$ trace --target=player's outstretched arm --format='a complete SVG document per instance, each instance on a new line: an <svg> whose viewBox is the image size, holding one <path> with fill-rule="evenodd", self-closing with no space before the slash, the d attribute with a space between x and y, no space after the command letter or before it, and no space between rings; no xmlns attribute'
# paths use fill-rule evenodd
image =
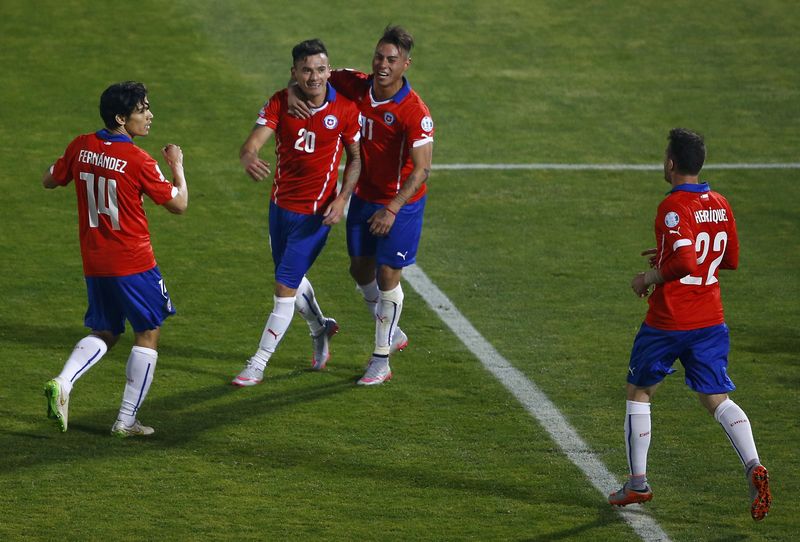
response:
<svg viewBox="0 0 800 542"><path fill-rule="evenodd" d="M183 155L182 150L179 146L172 144L167 144L162 150L162 154L166 160L173 174L173 185L177 190L177 194L170 200L163 205L169 211L175 214L183 214L186 210L188 206L188 187L185 176L183 164Z"/></svg>
<svg viewBox="0 0 800 542"><path fill-rule="evenodd" d="M271 172L269 163L261 159L258 154L261 149L274 132L274 130L266 126L257 124L253 129L247 139L242 146L240 150L240 161L246 173L255 181L261 181L268 178Z"/></svg>
<svg viewBox="0 0 800 542"><path fill-rule="evenodd" d="M333 202L329 205L324 214L323 224L330 225L338 223L344 215L344 209L357 184L361 169L360 145L357 141L346 145L345 148L347 157L341 190Z"/></svg>

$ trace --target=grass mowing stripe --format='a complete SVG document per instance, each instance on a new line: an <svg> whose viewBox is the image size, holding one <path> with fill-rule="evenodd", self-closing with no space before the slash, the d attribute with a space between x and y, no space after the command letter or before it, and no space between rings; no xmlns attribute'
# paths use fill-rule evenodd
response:
<svg viewBox="0 0 800 542"><path fill-rule="evenodd" d="M444 293L437 287L416 264L405 268L404 276L409 283L425 300L430 307L487 369L524 407L542 426L570 460L584 473L592 484L604 497L619 486L619 482L586 444L557 408L541 390L521 372L511 365L476 329L460 312ZM640 538L646 541L669 541L669 537L652 517L640 510L632 510L620 508L619 513Z"/></svg>
<svg viewBox="0 0 800 542"><path fill-rule="evenodd" d="M454 164L433 164L432 169L437 170L560 170L619 171L632 170L641 171L663 170L663 164L600 164L538 163L520 164L508 163L504 164L456 163ZM800 163L721 163L717 164L707 164L703 166L703 170L757 170L780 169L800 169Z"/></svg>

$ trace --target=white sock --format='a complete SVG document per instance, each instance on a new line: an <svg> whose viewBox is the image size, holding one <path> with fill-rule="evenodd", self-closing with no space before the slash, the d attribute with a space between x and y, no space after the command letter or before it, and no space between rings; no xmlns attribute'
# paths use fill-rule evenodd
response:
<svg viewBox="0 0 800 542"><path fill-rule="evenodd" d="M58 377L62 390L68 395L71 391L74 383L104 356L108 349L106 342L94 335L89 335L80 340L76 345Z"/></svg>
<svg viewBox="0 0 800 542"><path fill-rule="evenodd" d="M377 313L380 296L380 292L377 284L377 280L373 280L371 283L364 285L357 284L358 289L361 291L367 310L373 318L377 319ZM393 334L400 330L399 326L395 326Z"/></svg>
<svg viewBox="0 0 800 542"><path fill-rule="evenodd" d="M295 308L300 315L305 319L309 327L311 334L315 336L319 334L324 328L325 319L316 299L313 287L308 279L304 276L296 292Z"/></svg>
<svg viewBox="0 0 800 542"><path fill-rule="evenodd" d="M394 332L397 327L402 311L403 301L404 297L401 285L399 284L393 290L385 291L380 291L376 319L375 346L374 354L388 356L390 352L390 348Z"/></svg>
<svg viewBox="0 0 800 542"><path fill-rule="evenodd" d="M261 337L258 350L251 359L262 371L266 366L271 356L275 351L289 326L294 314L296 297L280 297L274 296L274 307L268 319Z"/></svg>
<svg viewBox="0 0 800 542"><path fill-rule="evenodd" d="M375 318L376 315L380 292L377 284L377 280L375 280L365 285L357 284L358 289L361 291L366 307L372 317Z"/></svg>
<svg viewBox="0 0 800 542"><path fill-rule="evenodd" d="M743 410L734 402L730 399L727 399L718 406L714 413L714 417L722 426L745 468L749 468L754 465L759 463L758 455L752 432L751 425L747 416Z"/></svg>
<svg viewBox="0 0 800 542"><path fill-rule="evenodd" d="M631 478L631 485L633 489L642 489L646 481L647 456L651 440L651 416L650 403L637 402L628 400L626 404L625 436L626 440L626 448Z"/></svg>
<svg viewBox="0 0 800 542"><path fill-rule="evenodd" d="M136 420L136 415L141 405L144 401L150 388L158 356L158 351L149 348L138 346L133 346L127 362L126 371L127 380L117 420L121 420L127 427L132 426Z"/></svg>

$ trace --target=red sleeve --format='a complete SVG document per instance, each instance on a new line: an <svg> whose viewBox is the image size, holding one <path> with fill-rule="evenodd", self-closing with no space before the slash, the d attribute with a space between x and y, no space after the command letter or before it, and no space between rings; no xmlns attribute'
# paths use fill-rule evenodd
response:
<svg viewBox="0 0 800 542"><path fill-rule="evenodd" d="M345 126L342 132L342 136L345 143L348 144L357 143L360 139L361 120L359 112L355 104L350 103L347 108L346 121Z"/></svg>
<svg viewBox="0 0 800 542"><path fill-rule="evenodd" d="M68 184L72 179L72 167L75 160L75 148L78 144L79 138L75 138L68 146L64 153L54 164L51 173L52 177L58 184L63 186Z"/></svg>
<svg viewBox="0 0 800 542"><path fill-rule="evenodd" d="M688 211L673 198L667 197L659 206L655 222L655 230L658 248L656 264L665 282L676 280L692 273L697 269L697 256L695 250L695 234L691 227L692 221Z"/></svg>
<svg viewBox="0 0 800 542"><path fill-rule="evenodd" d="M418 107L414 109L412 114L406 122L406 138L409 148L417 147L433 141L434 131L434 123L429 111L425 104L420 102Z"/></svg>
<svg viewBox="0 0 800 542"><path fill-rule="evenodd" d="M720 268L734 270L738 268L739 260L739 242L735 219L732 210L728 204L727 207L727 213L731 218L730 227L727 232L728 236L728 240L723 259L720 265Z"/></svg>
<svg viewBox="0 0 800 542"><path fill-rule="evenodd" d="M338 69L332 71L328 82L333 86L335 90L350 100L355 101L362 97L369 85L369 76L362 72L350 69Z"/></svg>
<svg viewBox="0 0 800 542"><path fill-rule="evenodd" d="M157 163L153 158L148 156L146 160L143 162L139 177L143 191L158 205L162 205L173 198L173 184L164 177Z"/></svg>
<svg viewBox="0 0 800 542"><path fill-rule="evenodd" d="M286 108L283 104L285 103L285 97L286 89L275 93L264 106L263 106L258 115L257 124L264 125L276 131L281 112L281 111Z"/></svg>
<svg viewBox="0 0 800 542"><path fill-rule="evenodd" d="M659 269L665 282L676 280L693 273L697 268L697 257L693 245L691 246L684 246L673 252L671 256Z"/></svg>

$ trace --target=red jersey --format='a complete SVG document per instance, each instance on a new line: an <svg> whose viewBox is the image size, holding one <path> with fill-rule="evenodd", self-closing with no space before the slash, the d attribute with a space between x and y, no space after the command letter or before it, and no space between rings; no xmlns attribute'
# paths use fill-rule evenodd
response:
<svg viewBox="0 0 800 542"><path fill-rule="evenodd" d="M80 242L85 276L123 276L144 272L154 267L156 263L151 245L147 219L143 207L143 194L147 194L158 206L174 198L172 183L165 179L156 162L149 154L135 145L129 137L101 130L96 133L81 135L74 139L53 166L51 175L59 185L66 185L74 179L77 196Z"/></svg>
<svg viewBox="0 0 800 542"><path fill-rule="evenodd" d="M372 76L354 70L333 70L329 81L344 95L356 102L362 115L362 135L361 144L362 168L355 194L367 201L387 205L400 189L414 167L410 152L412 148L433 142L434 124L427 107L404 77L402 89L389 100L377 102L372 95ZM407 202L411 203L423 197L428 189L424 182L420 188Z"/></svg>
<svg viewBox="0 0 800 542"><path fill-rule="evenodd" d="M718 276L718 269L734 269L738 266L739 245L734 216L730 205L723 196L710 190L708 184L681 184L672 190L659 206L655 221L655 231L657 243L656 263L666 282L657 286L649 298L649 308L645 321L651 327L667 330L692 330L724 323L724 318ZM678 276L672 276L671 269L677 270Z"/></svg>
<svg viewBox="0 0 800 542"><path fill-rule="evenodd" d="M360 140L358 110L352 102L343 96L338 95L332 86L328 85L325 104L312 110L312 116L308 119L299 119L288 114L287 88L275 93L259 112L257 123L275 130L277 162L272 190L272 201L280 207L301 214L321 214L336 197L335 191L338 177L338 168L344 148L343 143L352 144Z"/></svg>

